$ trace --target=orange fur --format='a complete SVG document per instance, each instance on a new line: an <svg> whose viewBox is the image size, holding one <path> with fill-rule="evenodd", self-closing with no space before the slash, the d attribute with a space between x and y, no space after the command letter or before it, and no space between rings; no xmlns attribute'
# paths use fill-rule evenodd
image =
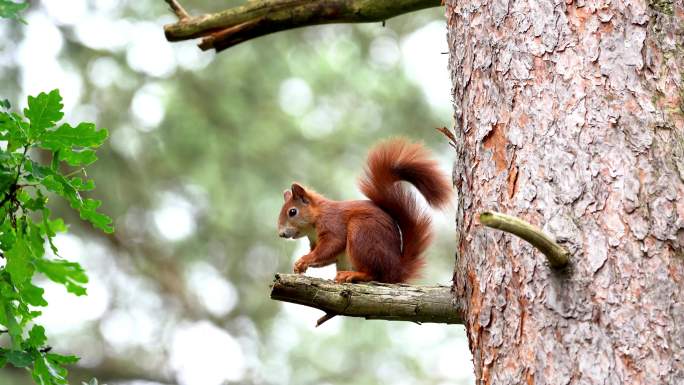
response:
<svg viewBox="0 0 684 385"><path fill-rule="evenodd" d="M341 271L337 273L336 282L376 281L394 283L407 281L416 277L424 263L422 255L431 241L430 218L418 208L413 193L399 182L403 180L414 185L431 206L444 207L450 199L451 187L449 181L440 171L436 162L430 158L429 153L422 145L401 139L392 139L375 146L369 153L365 175L360 180L361 191L371 200L332 201L296 183L284 194L285 202L281 210L278 223L280 235L284 237L296 238L310 236L312 251L295 262L294 269L295 273L304 273L308 267L321 267L336 262L339 254L347 253L354 271Z"/></svg>

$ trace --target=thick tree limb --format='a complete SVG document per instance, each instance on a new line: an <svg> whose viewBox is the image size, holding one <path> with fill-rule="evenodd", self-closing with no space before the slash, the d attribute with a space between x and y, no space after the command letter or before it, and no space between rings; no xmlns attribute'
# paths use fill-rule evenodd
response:
<svg viewBox="0 0 684 385"><path fill-rule="evenodd" d="M339 284L332 281L292 274L276 274L271 293L272 299L314 307L325 311L326 315L321 318L317 326L336 315L386 320L456 324L463 324L463 309L451 293L451 288L447 286L415 286L400 284L370 283L354 284L347 283Z"/></svg>
<svg viewBox="0 0 684 385"><path fill-rule="evenodd" d="M165 0L179 18L179 22L163 26L168 41L179 41L203 37L202 41L199 45L201 49L206 50L213 48L219 51L226 49L245 41L275 32L306 26L333 23L357 23L382 21L409 12L441 5L441 0L252 0L240 6L231 8L215 13L192 17L187 14L176 0Z"/></svg>
<svg viewBox="0 0 684 385"><path fill-rule="evenodd" d="M500 213L487 211L483 212L479 215L479 220L483 225L501 230L516 235L529 243L540 251L546 256L550 266L556 269L560 269L564 267L568 264L570 256L570 252L558 244L549 236L533 225L521 219Z"/></svg>

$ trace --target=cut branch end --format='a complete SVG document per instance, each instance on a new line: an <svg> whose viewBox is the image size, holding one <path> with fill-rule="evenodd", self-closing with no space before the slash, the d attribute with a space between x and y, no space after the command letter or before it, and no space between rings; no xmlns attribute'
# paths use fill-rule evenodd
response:
<svg viewBox="0 0 684 385"><path fill-rule="evenodd" d="M521 219L496 212L486 211L479 214L479 222L486 226L497 229L516 235L529 243L544 254L546 256L550 266L555 269L561 269L568 265L570 258L570 252L563 247L557 244L553 238L547 235L535 226Z"/></svg>

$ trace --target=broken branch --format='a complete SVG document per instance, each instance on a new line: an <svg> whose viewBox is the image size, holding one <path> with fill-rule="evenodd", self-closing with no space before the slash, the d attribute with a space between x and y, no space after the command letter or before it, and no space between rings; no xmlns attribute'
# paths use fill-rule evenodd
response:
<svg viewBox="0 0 684 385"><path fill-rule="evenodd" d="M516 235L529 243L540 251L546 256L550 266L555 269L560 269L564 267L568 264L570 256L570 252L563 247L557 244L554 239L544 233L537 227L521 219L507 215L495 212L488 211L482 212L479 216L479 222L486 226L497 229Z"/></svg>
<svg viewBox="0 0 684 385"><path fill-rule="evenodd" d="M362 317L368 319L380 319L384 320L457 324L463 324L463 310L451 292L451 288L447 286L414 286L402 284L370 283L337 283L333 281L293 274L276 274L271 293L271 299L294 303L325 310L326 315L319 319L318 325L337 315L341 316Z"/></svg>

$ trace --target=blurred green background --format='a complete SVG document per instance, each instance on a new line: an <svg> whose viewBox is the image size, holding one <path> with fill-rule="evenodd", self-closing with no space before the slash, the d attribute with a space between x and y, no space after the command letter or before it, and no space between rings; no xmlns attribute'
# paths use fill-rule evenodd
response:
<svg viewBox="0 0 684 385"><path fill-rule="evenodd" d="M39 320L46 325L54 350L83 356L78 366L71 369L73 384L94 376L107 383L136 385L167 384L198 385L245 384L474 384L470 355L462 327L336 318L315 329L318 310L270 301L268 288L275 272L290 272L293 261L307 251L307 242L278 239L275 225L284 190L296 179L335 200L361 197L355 185L369 147L380 138L401 134L427 143L449 171L453 152L435 128L452 125L445 25L442 8L420 11L381 23L311 27L258 38L217 55L200 51L193 42L167 43L161 26L175 21L163 1L105 0L54 0L34 2L24 16L28 25L0 19L0 97L9 99L16 108L24 108L26 96L56 88L63 92L67 122L91 121L110 130L111 138L98 153L100 159L88 173L98 184L93 196L104 201L103 210L115 219L116 233L107 237L79 220L67 207L54 207L71 225L69 234L57 238L62 256L81 262L90 273L89 296L76 298L44 281L50 306ZM453 212L434 213L438 237L428 255L428 267L420 284L450 284L454 260ZM192 14L216 11L240 2L183 1ZM0 385L29 385L27 373L4 369L0 374ZM311 276L334 277L334 268L310 269Z"/></svg>

